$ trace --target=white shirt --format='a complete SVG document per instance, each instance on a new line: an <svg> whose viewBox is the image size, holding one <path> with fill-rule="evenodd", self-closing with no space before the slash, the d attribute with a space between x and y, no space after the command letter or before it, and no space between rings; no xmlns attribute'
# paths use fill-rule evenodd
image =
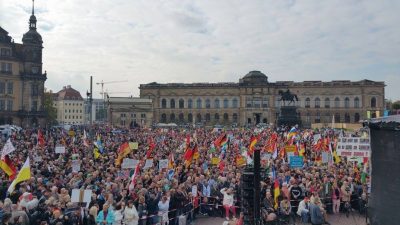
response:
<svg viewBox="0 0 400 225"><path fill-rule="evenodd" d="M227 189L225 188L220 191L223 195L223 205L231 206L235 205L234 204L233 194L227 194Z"/></svg>
<svg viewBox="0 0 400 225"><path fill-rule="evenodd" d="M136 206L132 206L132 208L130 208L127 206L124 211L124 220L126 225L138 225L138 219L139 221L138 213L135 207Z"/></svg>

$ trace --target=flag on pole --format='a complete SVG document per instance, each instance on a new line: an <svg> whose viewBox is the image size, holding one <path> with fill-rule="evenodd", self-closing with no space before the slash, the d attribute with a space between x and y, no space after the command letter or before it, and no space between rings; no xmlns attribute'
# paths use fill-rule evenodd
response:
<svg viewBox="0 0 400 225"><path fill-rule="evenodd" d="M83 138L83 142L84 146L89 147L89 145L87 135L85 129L84 131Z"/></svg>
<svg viewBox="0 0 400 225"><path fill-rule="evenodd" d="M16 185L21 182L24 181L28 180L31 178L30 165L29 157L28 157L23 166L19 172L17 176L13 181L9 187L7 191L8 193L12 193L14 190Z"/></svg>
<svg viewBox="0 0 400 225"><path fill-rule="evenodd" d="M8 139L2 150L1 156L2 158L7 155L13 152L14 150L15 152L15 148L11 142L11 141L12 140Z"/></svg>
<svg viewBox="0 0 400 225"><path fill-rule="evenodd" d="M254 150L255 146L256 145L258 141L258 137L254 136L252 136L250 142L249 146L248 153L249 156L253 155Z"/></svg>
<svg viewBox="0 0 400 225"><path fill-rule="evenodd" d="M128 142L126 142L122 144L119 148L118 152L118 156L116 160L115 165L118 166L122 163L123 158L125 158L131 151L131 149Z"/></svg>
<svg viewBox="0 0 400 225"><path fill-rule="evenodd" d="M37 144L41 147L43 147L45 144L44 137L40 129L38 131L37 140Z"/></svg>
<svg viewBox="0 0 400 225"><path fill-rule="evenodd" d="M0 168L6 173L9 178L9 180L13 180L15 177L16 173L16 169L9 157L10 156L6 155L5 156L1 158L0 163Z"/></svg>
<svg viewBox="0 0 400 225"><path fill-rule="evenodd" d="M174 156L172 152L171 152L169 156L168 167L169 169L173 169L174 167Z"/></svg>
<svg viewBox="0 0 400 225"><path fill-rule="evenodd" d="M96 146L93 150L94 158L97 159L99 158L101 154L100 153L97 147Z"/></svg>
<svg viewBox="0 0 400 225"><path fill-rule="evenodd" d="M98 149L100 153L103 153L104 149L102 144L100 135L97 135L97 139L95 143L94 141L94 144Z"/></svg>
<svg viewBox="0 0 400 225"><path fill-rule="evenodd" d="M274 184L274 208L277 209L278 207L278 198L280 195L280 188L279 184L278 179L275 179Z"/></svg>
<svg viewBox="0 0 400 225"><path fill-rule="evenodd" d="M131 178L131 182L129 186L129 190L133 191L132 190L134 189L136 182L136 178L138 175L140 171L139 167L140 165L140 163L138 163Z"/></svg>

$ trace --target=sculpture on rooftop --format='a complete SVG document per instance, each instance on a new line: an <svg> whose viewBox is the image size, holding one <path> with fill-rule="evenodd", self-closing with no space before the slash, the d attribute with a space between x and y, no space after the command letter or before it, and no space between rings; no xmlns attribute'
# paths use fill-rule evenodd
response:
<svg viewBox="0 0 400 225"><path fill-rule="evenodd" d="M288 103L289 106L292 102L294 105L295 101L298 101L298 98L296 94L292 94L288 89L285 91L279 90L278 92L281 97L279 100L280 101L282 101L285 106L285 102L289 102Z"/></svg>

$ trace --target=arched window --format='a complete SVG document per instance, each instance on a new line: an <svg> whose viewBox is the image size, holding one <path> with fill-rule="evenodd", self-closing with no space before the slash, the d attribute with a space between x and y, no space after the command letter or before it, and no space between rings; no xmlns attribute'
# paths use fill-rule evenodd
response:
<svg viewBox="0 0 400 225"><path fill-rule="evenodd" d="M359 98L357 96L354 100L354 108L359 108L360 106ZM356 122L358 122L357 119Z"/></svg>
<svg viewBox="0 0 400 225"><path fill-rule="evenodd" d="M344 104L345 108L350 108L350 100L347 96L344 101Z"/></svg>
<svg viewBox="0 0 400 225"><path fill-rule="evenodd" d="M188 122L191 123L193 122L193 116L190 112L188 115Z"/></svg>
<svg viewBox="0 0 400 225"><path fill-rule="evenodd" d="M202 122L202 117L200 113L198 113L196 117L196 122L198 123Z"/></svg>
<svg viewBox="0 0 400 225"><path fill-rule="evenodd" d="M329 98L325 98L325 102L324 100L325 104L325 108L330 108L330 99Z"/></svg>
<svg viewBox="0 0 400 225"><path fill-rule="evenodd" d="M320 108L320 99L317 97L315 100L315 108Z"/></svg>
<svg viewBox="0 0 400 225"><path fill-rule="evenodd" d="M334 117L335 122L334 120L335 123L340 123L341 122L340 119L340 114L338 113L336 113Z"/></svg>
<svg viewBox="0 0 400 225"><path fill-rule="evenodd" d="M160 118L161 122L162 123L166 123L167 121L166 122L167 118L167 117L165 113L164 112L161 116L161 120Z"/></svg>
<svg viewBox="0 0 400 225"><path fill-rule="evenodd" d="M193 108L193 101L190 97L188 100L188 108L191 109Z"/></svg>
<svg viewBox="0 0 400 225"><path fill-rule="evenodd" d="M219 119L219 114L217 113L215 113L215 117L214 115L215 121L219 121L220 117Z"/></svg>
<svg viewBox="0 0 400 225"><path fill-rule="evenodd" d="M170 108L175 108L175 101L176 100L172 99L170 101Z"/></svg>
<svg viewBox="0 0 400 225"><path fill-rule="evenodd" d="M337 96L335 99L335 103L333 104L335 104L335 108L339 108L340 106L340 100Z"/></svg>
<svg viewBox="0 0 400 225"><path fill-rule="evenodd" d="M185 100L181 99L179 101L179 108L182 109L184 108L184 101Z"/></svg>
<svg viewBox="0 0 400 225"><path fill-rule="evenodd" d="M345 123L350 123L350 117L349 113L345 113Z"/></svg>
<svg viewBox="0 0 400 225"><path fill-rule="evenodd" d="M224 108L228 108L229 106L229 100L225 98L223 102L224 106Z"/></svg>
<svg viewBox="0 0 400 225"><path fill-rule="evenodd" d="M220 108L220 101L217 97L217 99L215 99L214 106L216 108Z"/></svg>
<svg viewBox="0 0 400 225"><path fill-rule="evenodd" d="M205 117L206 122L209 122L211 119L210 113L207 113Z"/></svg>
<svg viewBox="0 0 400 225"><path fill-rule="evenodd" d="M238 108L238 101L235 97L232 102L232 107L234 108Z"/></svg>
<svg viewBox="0 0 400 225"><path fill-rule="evenodd" d="M224 113L223 115L223 119L225 122L229 120L229 117L227 113Z"/></svg>
<svg viewBox="0 0 400 225"><path fill-rule="evenodd" d="M179 122L184 122L184 115L185 114L181 113L179 115Z"/></svg>
<svg viewBox="0 0 400 225"><path fill-rule="evenodd" d="M197 100L196 106L198 109L202 108L202 101L200 98L198 99Z"/></svg>
<svg viewBox="0 0 400 225"><path fill-rule="evenodd" d="M238 121L238 116L235 112L233 115L233 122L237 123Z"/></svg>
<svg viewBox="0 0 400 225"><path fill-rule="evenodd" d="M306 98L305 103L305 108L310 108L310 98Z"/></svg>
<svg viewBox="0 0 400 225"><path fill-rule="evenodd" d="M170 115L170 122L175 122L175 114L173 113L171 114Z"/></svg>
<svg viewBox="0 0 400 225"><path fill-rule="evenodd" d="M358 123L360 120L360 114L359 113L355 113L354 117L355 119L355 123Z"/></svg>
<svg viewBox="0 0 400 225"><path fill-rule="evenodd" d="M371 108L375 108L377 104L376 98L374 97L372 97L370 102L371 104Z"/></svg>
<svg viewBox="0 0 400 225"><path fill-rule="evenodd" d="M162 99L161 104L161 108L165 109L167 107L167 103L166 99Z"/></svg>
<svg viewBox="0 0 400 225"><path fill-rule="evenodd" d="M211 106L210 101L210 99L206 99L205 101L205 105L208 110Z"/></svg>

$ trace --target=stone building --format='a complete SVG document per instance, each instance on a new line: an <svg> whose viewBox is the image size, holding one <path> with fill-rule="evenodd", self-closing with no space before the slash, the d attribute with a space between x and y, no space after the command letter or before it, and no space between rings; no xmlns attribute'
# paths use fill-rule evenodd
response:
<svg viewBox="0 0 400 225"><path fill-rule="evenodd" d="M153 104L152 99L147 99L131 97L107 97L107 107L108 123L113 126L122 127L133 127L134 125L144 127L148 127L152 125L153 121L153 109L152 111Z"/></svg>
<svg viewBox="0 0 400 225"><path fill-rule="evenodd" d="M44 84L47 78L46 72L43 73L42 66L42 55L43 43L41 35L37 31L36 24L37 20L34 14L34 7L32 7L32 14L29 20L29 31L23 35L22 44L14 42L6 30L0 27L0 124L14 124L23 127L30 127L45 124L45 112L43 107L44 99Z"/></svg>
<svg viewBox="0 0 400 225"><path fill-rule="evenodd" d="M84 100L79 92L69 85L63 87L63 89L53 95L53 105L57 111L57 120L60 125L80 125L84 124L85 119L84 104Z"/></svg>
<svg viewBox="0 0 400 225"><path fill-rule="evenodd" d="M373 118L384 111L384 82L378 82L367 80L355 81L339 80L327 82L317 81L307 81L301 82L285 81L269 82L267 76L259 71L251 71L236 83L174 83L160 84L155 82L140 85L140 97L152 99L155 122L195 123L201 122L207 125L236 123L242 125L264 123L275 123L278 115L281 102L279 92L289 90L298 96L299 101L296 103L304 126L309 126L313 123L331 123L334 116L336 123L357 123L361 120L367 118L369 113Z"/></svg>

